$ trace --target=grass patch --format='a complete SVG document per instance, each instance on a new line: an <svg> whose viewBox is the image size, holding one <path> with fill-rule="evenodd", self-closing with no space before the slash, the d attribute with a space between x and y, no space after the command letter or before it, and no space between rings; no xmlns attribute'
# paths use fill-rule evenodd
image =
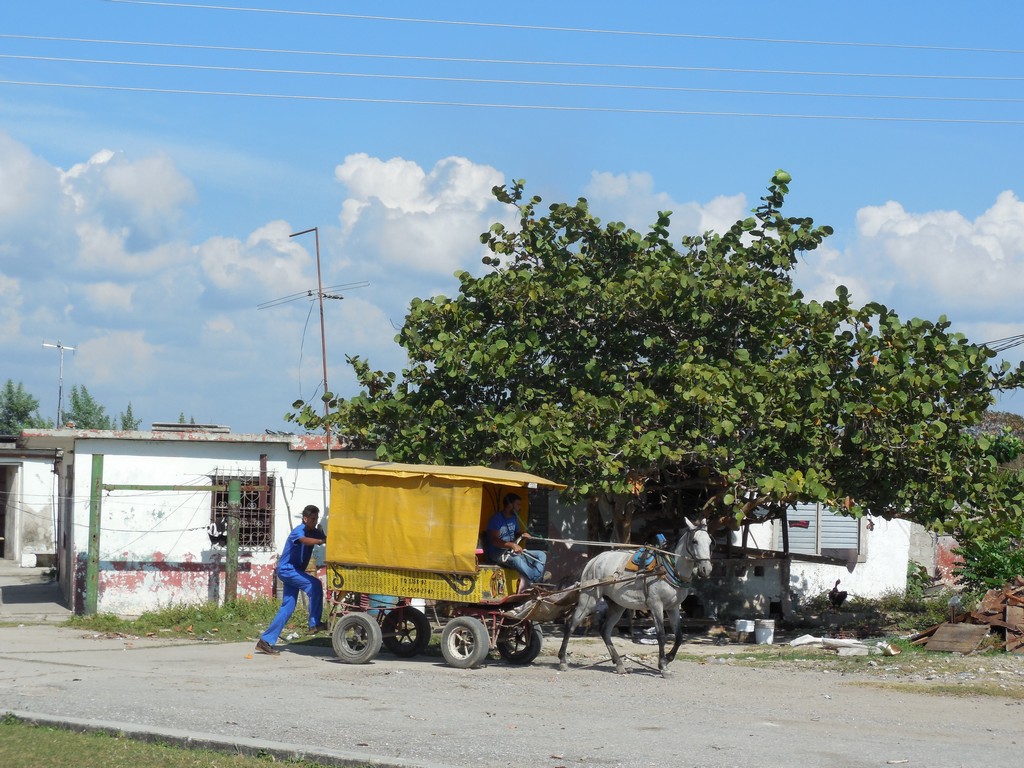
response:
<svg viewBox="0 0 1024 768"><path fill-rule="evenodd" d="M78 768L137 768L142 765L154 765L167 768L266 768L271 764L282 764L298 768L327 768L323 764L309 761L282 760L272 755L249 755L200 749L187 749L163 743L156 743L131 739L121 734L114 735L98 732L83 733L64 729L27 724L9 715L0 720L0 763L7 768L34 768L38 766L74 765Z"/></svg>
<svg viewBox="0 0 1024 768"><path fill-rule="evenodd" d="M978 595L959 593L944 589L928 595L909 589L905 592L891 592L876 598L865 598L852 595L844 602L838 614L832 609L826 592L806 600L801 606L801 612L820 615L826 621L833 616L842 623L842 629L857 636L877 636L885 634L909 634L949 620L949 600L956 594L962 601L961 611L972 610L979 599ZM843 615L856 615L856 620L852 622L842 620Z"/></svg>
<svg viewBox="0 0 1024 768"><path fill-rule="evenodd" d="M220 605L212 603L189 605L173 605L157 611L147 612L134 619L125 619L112 614L101 614L71 617L64 626L102 633L158 637L200 638L230 642L255 639L269 624L280 606L273 598L258 598L250 600L239 600ZM292 631L303 633L308 625L308 613L300 604L282 634L286 636Z"/></svg>
<svg viewBox="0 0 1024 768"><path fill-rule="evenodd" d="M1016 688L992 682L967 682L959 683L884 681L877 680L857 681L853 685L864 686L894 691L935 695L943 695L961 697L973 697L982 696L1001 697L1017 700L1024 700L1024 688Z"/></svg>

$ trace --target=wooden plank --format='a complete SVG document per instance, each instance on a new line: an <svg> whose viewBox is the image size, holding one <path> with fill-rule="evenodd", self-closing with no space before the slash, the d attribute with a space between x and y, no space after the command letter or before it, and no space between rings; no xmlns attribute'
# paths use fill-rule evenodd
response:
<svg viewBox="0 0 1024 768"><path fill-rule="evenodd" d="M1020 654L1024 654L1024 634L1019 634L1011 632L1008 632L1006 637L1005 646L1005 652L1012 652Z"/></svg>
<svg viewBox="0 0 1024 768"><path fill-rule="evenodd" d="M1021 631L1024 631L1024 607L1013 606L1007 605L1005 613L1005 621L1009 629L1017 628Z"/></svg>
<svg viewBox="0 0 1024 768"><path fill-rule="evenodd" d="M922 644L921 641L925 641L933 635L934 632L942 625L938 624L930 627L910 637L909 640L915 644Z"/></svg>
<svg viewBox="0 0 1024 768"><path fill-rule="evenodd" d="M1005 600L1002 590L991 589L986 592L977 609L979 612L992 614L995 613L1001 614L1003 605Z"/></svg>
<svg viewBox="0 0 1024 768"><path fill-rule="evenodd" d="M925 647L928 651L958 652L966 654L974 651L988 634L990 629L987 625L961 624L955 624L943 623L929 639Z"/></svg>

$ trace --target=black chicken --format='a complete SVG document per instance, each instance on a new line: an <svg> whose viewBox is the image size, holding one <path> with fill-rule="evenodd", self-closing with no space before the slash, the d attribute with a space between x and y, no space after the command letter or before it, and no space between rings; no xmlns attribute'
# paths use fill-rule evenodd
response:
<svg viewBox="0 0 1024 768"><path fill-rule="evenodd" d="M847 591L839 591L839 585L841 580L837 579L828 596L830 602L834 610L838 610L842 605L846 599L848 594Z"/></svg>

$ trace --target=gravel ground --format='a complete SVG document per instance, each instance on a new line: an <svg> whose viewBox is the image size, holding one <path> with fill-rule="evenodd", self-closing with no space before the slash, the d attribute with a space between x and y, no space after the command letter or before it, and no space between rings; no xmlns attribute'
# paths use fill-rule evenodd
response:
<svg viewBox="0 0 1024 768"><path fill-rule="evenodd" d="M478 670L454 670L435 655L402 660L383 653L370 665L342 665L325 644L295 643L278 658L252 654L252 645L111 637L51 626L0 627L0 672L4 711L109 724L237 744L296 745L308 754L335 761L358 760L377 765L430 766L814 766L971 766L1020 762L1024 699L1008 696L938 694L951 687L967 693L976 685L1007 694L1024 690L1024 658L1017 656L956 657L945 654L841 659L821 653L810 659L785 659L783 646L687 644L666 680L646 666L654 649L617 637L619 651L629 656L629 674L616 676L596 638L573 638L571 671L557 671L557 638L546 639L544 653L531 665L514 667L494 659Z"/></svg>

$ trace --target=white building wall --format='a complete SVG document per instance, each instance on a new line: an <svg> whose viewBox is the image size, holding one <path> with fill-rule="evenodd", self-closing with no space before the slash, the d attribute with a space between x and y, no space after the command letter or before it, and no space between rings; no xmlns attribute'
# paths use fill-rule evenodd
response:
<svg viewBox="0 0 1024 768"><path fill-rule="evenodd" d="M798 595L812 597L831 590L837 578L842 581L841 589L859 597L875 598L894 593L902 593L905 589L911 537L914 524L904 520L887 520L880 518L872 518L873 529L864 531L866 550L863 562L852 564L848 567L815 563L793 562L791 566L791 589Z"/></svg>
<svg viewBox="0 0 1024 768"><path fill-rule="evenodd" d="M37 555L52 555L55 550L54 534L57 486L53 459L20 458L2 463L0 470L7 472L11 486L8 490L4 554L5 559L14 561L26 567L36 567Z"/></svg>
<svg viewBox="0 0 1024 768"><path fill-rule="evenodd" d="M132 616L174 604L191 604L224 599L224 549L212 547L206 528L211 521L211 494L201 487L210 485L210 474L258 475L261 453L267 454L267 474L276 476L274 546L265 550L242 550L239 557L238 596L273 595L273 571L281 545L308 503L326 510L324 474L319 464L322 453L290 451L287 443L257 444L249 442L112 440L92 439L76 442L73 523L78 599L83 599L83 575L89 546L90 501L93 455L104 454L103 483L117 485L197 485L197 492L175 491L117 490L102 494L98 611Z"/></svg>
<svg viewBox="0 0 1024 768"><path fill-rule="evenodd" d="M837 565L791 560L788 584L793 609L798 609L800 604L829 591L837 579L842 580L841 588L851 595L868 598L875 598L905 590L912 530L920 527L907 521L873 518L871 529L863 528L864 543L860 561L854 560L845 565ZM768 615L774 608L779 609L783 601L780 567L777 560L751 561L741 563L719 564L704 591L709 614L724 618L751 618ZM775 527L782 522L777 521L752 526L748 538L748 548L770 549ZM739 545L739 534L735 534L734 544Z"/></svg>

